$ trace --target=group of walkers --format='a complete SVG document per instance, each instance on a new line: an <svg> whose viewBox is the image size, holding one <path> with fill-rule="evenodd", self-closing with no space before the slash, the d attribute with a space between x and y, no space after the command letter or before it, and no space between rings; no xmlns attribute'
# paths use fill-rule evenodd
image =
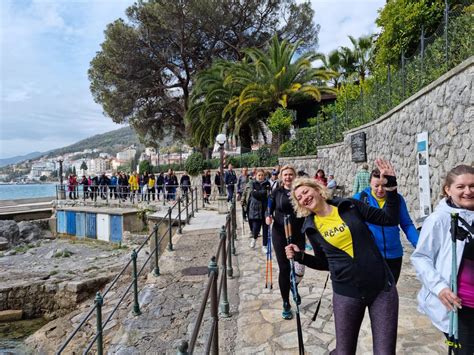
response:
<svg viewBox="0 0 474 355"><path fill-rule="evenodd" d="M254 248L262 230L262 249L266 253L270 234L280 272L278 280L283 305L282 314L283 319L293 319L293 314L289 300L292 273L290 260L299 265L300 275L304 267L327 271L331 274L336 337L336 348L330 354L355 354L361 324L367 308L371 322L374 354L396 354L399 303L397 285L402 266L403 252L400 236L400 228L415 249L411 259L422 285L418 298L420 311L428 315L435 326L445 334L451 347L455 347L458 354L474 354L474 245L471 240L474 227L474 167L461 165L449 171L443 186L444 196L435 211L424 223L420 235L410 218L405 200L397 191L397 182L394 169L388 161L377 159L372 173L365 165L356 178L356 194L351 198L332 198L323 171L319 169L314 178L300 174L291 166L285 166L269 175L259 168L250 173L244 168L237 181L237 198L242 201L244 217L248 219L251 233L250 247ZM292 239L289 245L285 223L291 223ZM459 223L453 228L451 213L459 214ZM311 245L313 254L305 251L305 237ZM459 256L456 264L452 264L453 247ZM457 294L453 291L453 280L456 284Z"/></svg>
<svg viewBox="0 0 474 355"><path fill-rule="evenodd" d="M133 201L151 201L160 200L160 194L168 201L175 201L177 190L180 187L183 194L187 193L191 186L191 180L189 175L185 172L181 177L179 181L173 170L169 169L167 173L160 172L156 175L152 173L146 172L142 175L135 172L128 174L124 172L113 173L110 177L104 173L99 176L83 176L79 181L75 175L71 174L68 178L67 187L70 199L79 199L79 185L82 185L83 199L89 199L96 201L99 196L102 200L113 199L124 201L128 200Z"/></svg>

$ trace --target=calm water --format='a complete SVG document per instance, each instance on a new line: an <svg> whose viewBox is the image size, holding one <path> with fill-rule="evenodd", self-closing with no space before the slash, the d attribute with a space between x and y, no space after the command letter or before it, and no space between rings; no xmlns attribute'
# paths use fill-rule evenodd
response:
<svg viewBox="0 0 474 355"><path fill-rule="evenodd" d="M55 192L55 188L56 184L26 184L24 185L0 185L0 200L21 199L29 198L50 197L54 197L56 193Z"/></svg>

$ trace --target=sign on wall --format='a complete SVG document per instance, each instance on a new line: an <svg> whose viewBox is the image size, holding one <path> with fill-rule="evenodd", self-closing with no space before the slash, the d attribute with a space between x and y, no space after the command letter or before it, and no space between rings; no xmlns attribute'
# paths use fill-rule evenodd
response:
<svg viewBox="0 0 474 355"><path fill-rule="evenodd" d="M429 176L429 165L428 142L428 133L427 131L417 134L417 160L418 170L419 190L420 212L420 217L426 217L432 212L431 205L431 200Z"/></svg>
<svg viewBox="0 0 474 355"><path fill-rule="evenodd" d="M350 136L352 137L351 138L351 143L352 161L355 162L366 162L367 160L366 149L366 136L365 132L361 132Z"/></svg>

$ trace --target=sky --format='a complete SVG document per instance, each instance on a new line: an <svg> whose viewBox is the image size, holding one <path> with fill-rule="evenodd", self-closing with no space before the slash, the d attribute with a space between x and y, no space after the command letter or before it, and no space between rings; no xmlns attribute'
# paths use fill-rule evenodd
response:
<svg viewBox="0 0 474 355"><path fill-rule="evenodd" d="M45 151L65 146L96 134L120 128L110 118L103 115L101 106L95 103L90 92L87 71L91 60L100 49L106 25L121 17L125 18L125 9L133 4L134 0L0 0L0 159L37 151ZM315 22L321 25L318 52L326 53L341 46L351 46L347 34L357 37L376 32L375 20L379 9L385 4L385 0L310 0L315 11Z"/></svg>

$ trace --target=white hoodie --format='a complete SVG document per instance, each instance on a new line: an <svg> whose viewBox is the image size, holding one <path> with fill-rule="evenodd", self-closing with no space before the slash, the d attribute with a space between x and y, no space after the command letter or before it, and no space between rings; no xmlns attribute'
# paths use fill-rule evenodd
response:
<svg viewBox="0 0 474 355"><path fill-rule="evenodd" d="M433 324L443 332L448 333L449 327L449 312L441 302L438 297L439 292L443 289L450 286L452 258L452 243L450 230L451 222L451 213L457 213L471 225L474 220L474 211L453 208L447 205L446 199L442 199L433 213L424 221L419 238L417 246L411 257L411 260L416 270L418 279L422 282L422 287L417 297L419 305L418 310L423 313L429 316ZM457 260L457 271L459 269L464 248L466 241L458 241L456 242Z"/></svg>

